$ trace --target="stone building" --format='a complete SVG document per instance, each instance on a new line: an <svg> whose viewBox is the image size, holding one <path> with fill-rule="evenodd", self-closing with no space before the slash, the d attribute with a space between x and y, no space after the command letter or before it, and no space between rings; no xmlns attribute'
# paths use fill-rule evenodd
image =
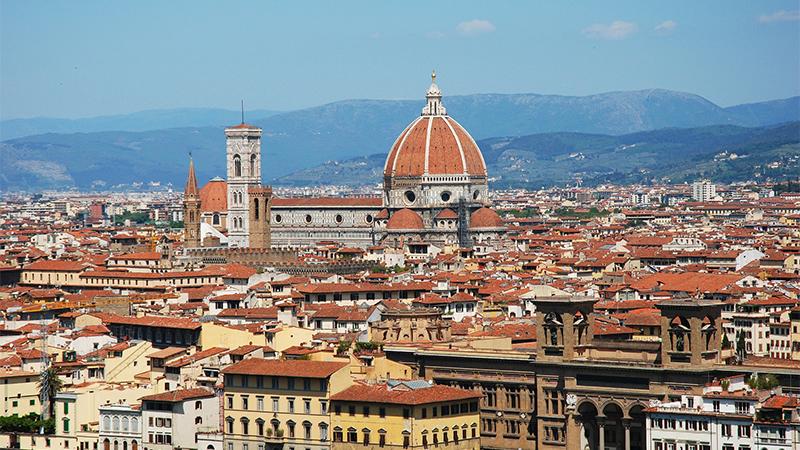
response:
<svg viewBox="0 0 800 450"><path fill-rule="evenodd" d="M390 150L383 171L383 193L381 197L343 198L273 198L271 189L261 187L261 129L243 123L225 130L227 142L227 182L216 178L205 186L196 200L200 213L185 220L190 234L195 222L204 221L219 231L226 231L228 247L289 248L309 246L324 240L336 241L346 246L364 248L380 244L399 249L424 246L426 254L434 254L446 246L469 247L481 243L497 248L504 246L507 229L499 215L488 207L488 178L485 161L477 144L465 129L446 113L434 74L421 115L402 131ZM227 215L221 211L224 202L218 198L222 188L227 190ZM193 241L190 247L201 246Z"/></svg>
<svg viewBox="0 0 800 450"><path fill-rule="evenodd" d="M410 310L390 309L383 311L380 322L371 324L371 335L374 340L384 342L436 342L449 341L451 337L450 328L450 322L442 319L442 311L437 308L415 308Z"/></svg>

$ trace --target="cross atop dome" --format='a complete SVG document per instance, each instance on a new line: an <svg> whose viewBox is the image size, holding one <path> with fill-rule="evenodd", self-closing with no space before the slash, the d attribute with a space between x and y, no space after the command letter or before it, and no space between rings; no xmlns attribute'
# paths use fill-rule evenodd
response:
<svg viewBox="0 0 800 450"><path fill-rule="evenodd" d="M446 109L442 106L441 101L442 94L435 81L436 77L435 71L431 74L432 81L431 85L426 94L427 104L422 111L422 116L446 116Z"/></svg>

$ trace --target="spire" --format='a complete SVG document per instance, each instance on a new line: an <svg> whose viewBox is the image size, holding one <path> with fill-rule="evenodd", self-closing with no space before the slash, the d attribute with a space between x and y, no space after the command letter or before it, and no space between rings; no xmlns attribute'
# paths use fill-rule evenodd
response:
<svg viewBox="0 0 800 450"><path fill-rule="evenodd" d="M423 116L442 116L446 115L446 109L442 106L441 101L442 94L435 81L436 77L435 70L431 76L432 80L431 85L426 94L427 101L427 105L423 108L422 113Z"/></svg>
<svg viewBox="0 0 800 450"><path fill-rule="evenodd" d="M186 186L185 191L184 200L193 199L199 199L199 190L197 182L194 168L193 163L193 159L190 155L190 163Z"/></svg>

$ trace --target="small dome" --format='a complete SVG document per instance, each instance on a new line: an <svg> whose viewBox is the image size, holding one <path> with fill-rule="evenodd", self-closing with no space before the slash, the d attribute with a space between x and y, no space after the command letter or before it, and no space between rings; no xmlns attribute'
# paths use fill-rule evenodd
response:
<svg viewBox="0 0 800 450"><path fill-rule="evenodd" d="M458 215L455 212L448 208L445 208L445 209L435 216L435 219L458 219Z"/></svg>
<svg viewBox="0 0 800 450"><path fill-rule="evenodd" d="M375 217L375 219L387 219L389 218L389 214L387 209L383 208Z"/></svg>
<svg viewBox="0 0 800 450"><path fill-rule="evenodd" d="M470 228L499 228L506 227L501 217L497 213L490 209L485 207L482 207L474 212L471 217Z"/></svg>
<svg viewBox="0 0 800 450"><path fill-rule="evenodd" d="M404 208L394 213L388 221L386 227L388 229L425 229L424 224L420 216L415 212L407 208Z"/></svg>
<svg viewBox="0 0 800 450"><path fill-rule="evenodd" d="M201 212L227 212L227 184L223 179L216 177L209 182L200 190Z"/></svg>

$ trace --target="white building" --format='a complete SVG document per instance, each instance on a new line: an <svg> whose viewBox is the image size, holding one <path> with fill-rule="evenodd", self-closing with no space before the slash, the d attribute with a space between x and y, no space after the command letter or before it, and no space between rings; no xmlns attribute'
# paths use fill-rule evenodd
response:
<svg viewBox="0 0 800 450"><path fill-rule="evenodd" d="M219 431L221 405L219 398L214 392L202 388L179 390L141 397L142 405L141 409L143 428L143 439L148 450L165 450L174 448L191 449L197 449L196 433L205 433Z"/></svg>
<svg viewBox="0 0 800 450"><path fill-rule="evenodd" d="M707 180L697 180L692 185L692 196L696 201L701 202L708 202L713 200L716 196L716 185Z"/></svg>
<svg viewBox="0 0 800 450"><path fill-rule="evenodd" d="M117 403L115 404L107 404L99 406L99 412L100 418L98 442L101 449L106 450L116 449L119 450L140 450L142 442L141 410L132 407L124 403Z"/></svg>

